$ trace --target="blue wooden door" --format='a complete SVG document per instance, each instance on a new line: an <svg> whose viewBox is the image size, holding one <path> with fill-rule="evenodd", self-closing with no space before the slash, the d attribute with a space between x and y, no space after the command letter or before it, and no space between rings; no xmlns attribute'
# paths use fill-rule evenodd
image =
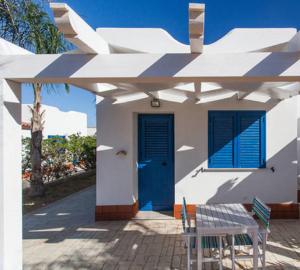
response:
<svg viewBox="0 0 300 270"><path fill-rule="evenodd" d="M173 209L174 199L174 120L173 115L167 114L141 114L138 118L138 171L139 209L145 211L167 211Z"/></svg>

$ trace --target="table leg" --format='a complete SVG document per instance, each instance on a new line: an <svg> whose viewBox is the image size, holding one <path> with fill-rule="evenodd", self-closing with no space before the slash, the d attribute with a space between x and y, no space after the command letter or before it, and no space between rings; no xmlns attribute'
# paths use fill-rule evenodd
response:
<svg viewBox="0 0 300 270"><path fill-rule="evenodd" d="M197 252L197 262L198 270L202 270L202 255L203 257L202 248L202 236L200 235L198 235Z"/></svg>
<svg viewBox="0 0 300 270"><path fill-rule="evenodd" d="M219 270L223 270L223 261L222 263L223 255L222 257L223 253L222 255L223 251L222 238L222 236L219 236Z"/></svg>
<svg viewBox="0 0 300 270"><path fill-rule="evenodd" d="M257 231L254 231L253 234L253 270L257 270L258 268L258 238Z"/></svg>
<svg viewBox="0 0 300 270"><path fill-rule="evenodd" d="M191 243L190 239L192 238L188 237L188 241L186 242L188 242L187 253L187 262L188 266L187 270L191 270L191 254L192 250Z"/></svg>

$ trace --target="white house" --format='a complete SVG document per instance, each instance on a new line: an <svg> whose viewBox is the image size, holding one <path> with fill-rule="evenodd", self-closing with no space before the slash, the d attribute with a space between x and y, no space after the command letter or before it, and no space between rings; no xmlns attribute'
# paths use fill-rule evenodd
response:
<svg viewBox="0 0 300 270"><path fill-rule="evenodd" d="M45 123L44 125L43 134L44 138L48 138L50 136L68 136L74 134L79 134L82 136L87 136L87 114L81 112L73 111L62 111L55 107L47 105L42 105L42 109L44 112L44 119ZM32 115L30 110L31 104L22 104L22 137L31 137L30 131L31 119Z"/></svg>
<svg viewBox="0 0 300 270"><path fill-rule="evenodd" d="M250 204L254 196L258 196L272 207L273 218L298 217L297 190L297 115L299 83L289 82L267 82L260 83L229 81L224 78L224 82L183 83L127 84L122 83L115 85L118 89L114 92L108 91L109 98L99 101L97 108L98 152L99 158L97 165L97 196L96 219L119 219L133 217L138 210L149 211L171 210L179 219L183 195L187 200L191 213L198 203L230 203L234 202ZM296 29L235 29L215 43L203 47L203 55L225 56L230 53L253 52L299 52L299 35ZM178 42L162 29L104 29L100 28L96 31L108 43L112 53L162 53L166 59L174 53L179 54L189 52L194 48ZM165 66L169 74L175 74L179 71L175 65ZM244 63L232 63L232 68L243 69ZM190 6L190 12L203 12L196 7ZM159 107L155 107L153 103L160 103ZM215 65L216 71L221 67ZM190 20L190 31L193 26ZM254 68L260 71L259 65ZM284 71L279 68L277 73ZM267 64L269 59L263 59Z"/></svg>
<svg viewBox="0 0 300 270"><path fill-rule="evenodd" d="M162 29L120 29L101 28L94 31L65 3L50 3L56 24L65 37L78 48L78 52L54 55L34 55L4 40L0 39L0 119L0 205L0 269L22 269L21 190L21 171L21 111L20 84L24 82L57 83L67 83L82 87L97 94L97 182L96 219L131 219L139 210L150 211L172 210L178 218L183 195L187 199L189 211L193 211L197 203L239 202L248 205L254 196L258 196L272 207L273 218L299 218L299 207L297 200L297 171L299 156L297 152L298 104L300 73L300 35L295 28L257 29L235 29L213 44L203 46L204 5L191 4L189 10L190 45L181 44Z"/></svg>
<svg viewBox="0 0 300 270"><path fill-rule="evenodd" d="M90 136L96 136L96 132L97 133L96 127L88 127L87 130L87 135Z"/></svg>

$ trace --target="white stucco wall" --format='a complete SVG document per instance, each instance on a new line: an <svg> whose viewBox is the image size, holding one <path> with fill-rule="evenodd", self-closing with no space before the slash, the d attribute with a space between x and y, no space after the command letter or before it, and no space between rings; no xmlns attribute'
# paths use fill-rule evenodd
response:
<svg viewBox="0 0 300 270"><path fill-rule="evenodd" d="M87 115L84 113L73 111L64 112L59 110L58 108L46 105L42 105L42 110L45 110L44 117L45 123L43 133L44 138L46 138L50 135L56 135L67 136L73 134L79 133L83 136L87 136ZM27 106L33 106L28 104L22 104L22 122L31 123L31 114L30 110ZM30 131L26 130L22 130L22 135L25 137L30 136Z"/></svg>
<svg viewBox="0 0 300 270"><path fill-rule="evenodd" d="M0 270L22 270L22 198L21 163L21 90L20 84L11 81L0 79Z"/></svg>
<svg viewBox="0 0 300 270"><path fill-rule="evenodd" d="M186 196L188 203L193 204L197 203L240 202L246 203L251 202L253 196L258 196L263 200L268 203L296 202L297 179L297 98L295 97L280 102L272 101L265 103L234 99L197 105L188 101L181 104L163 101L161 108L157 109L150 108L150 99L113 105L107 99L97 105L98 154L97 173L97 205L108 205L131 204L137 199L137 172L136 168L137 144L137 113L174 113L175 119L175 203L181 204L182 196ZM199 171L202 168L207 168L207 160L208 152L207 141L208 131L207 114L208 110L267 110L267 168L256 170L240 170L236 169ZM124 157L118 157L114 154L120 150L126 150L128 154ZM272 167L276 168L274 173L269 169Z"/></svg>
<svg viewBox="0 0 300 270"><path fill-rule="evenodd" d="M297 110L297 120L298 124L297 133L297 147L298 163L297 177L298 175L298 190L300 190L300 95L298 95L297 98L297 105L298 103Z"/></svg>
<svg viewBox="0 0 300 270"><path fill-rule="evenodd" d="M88 127L87 130L87 135L90 136L95 136L97 131L96 128L97 127Z"/></svg>

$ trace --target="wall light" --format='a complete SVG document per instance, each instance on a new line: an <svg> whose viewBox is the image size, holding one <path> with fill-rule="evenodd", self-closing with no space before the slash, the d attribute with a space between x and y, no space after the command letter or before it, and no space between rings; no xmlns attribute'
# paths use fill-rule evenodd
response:
<svg viewBox="0 0 300 270"><path fill-rule="evenodd" d="M155 99L155 98L151 100L151 107L157 107L155 108L160 107L160 100L159 99Z"/></svg>

